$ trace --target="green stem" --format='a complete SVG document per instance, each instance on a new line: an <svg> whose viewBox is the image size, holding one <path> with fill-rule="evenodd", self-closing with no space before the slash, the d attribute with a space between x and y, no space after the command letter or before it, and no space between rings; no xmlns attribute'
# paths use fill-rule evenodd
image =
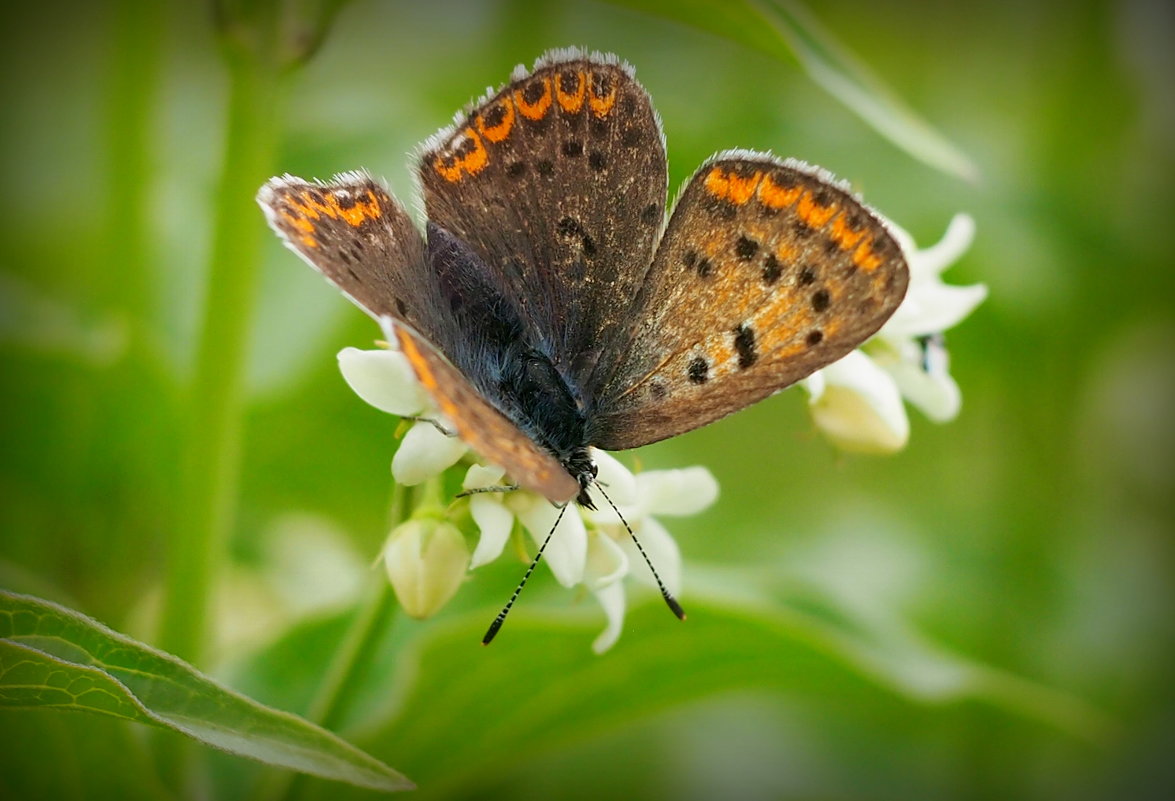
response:
<svg viewBox="0 0 1175 801"><path fill-rule="evenodd" d="M356 610L350 626L305 716L308 720L331 730L336 730L353 704L353 700L374 657L380 640L385 636L394 608L394 598L384 571L374 572L364 600ZM308 778L305 774L271 774L255 797L264 801L292 801L302 796ZM410 491L398 484L393 489L389 531L406 519L413 502Z"/></svg>
<svg viewBox="0 0 1175 801"><path fill-rule="evenodd" d="M258 285L263 225L253 197L269 174L274 143L273 121L277 118L277 71L255 56L229 51L230 90L224 159L216 196L215 223L201 337L199 341L185 437L181 516L173 541L161 647L198 664L202 661L209 630L209 605L217 567L221 563L234 512L239 465L244 368Z"/></svg>
<svg viewBox="0 0 1175 801"><path fill-rule="evenodd" d="M244 368L259 279L261 238L265 230L253 199L258 188L270 174L277 115L278 75L268 50L228 46L226 52L230 78L224 155L215 198L213 235L202 326L181 443L179 517L172 538L159 646L198 665L203 662L210 635L211 603L235 510L239 469ZM200 793L194 753L185 743L166 739L160 743L160 758L166 775L173 775L181 791Z"/></svg>
<svg viewBox="0 0 1175 801"><path fill-rule="evenodd" d="M366 597L356 614L307 714L308 719L330 730L337 728L349 710L356 691L362 683L359 679L370 663L380 638L386 634L388 620L394 609L394 598L382 566L373 570L372 581L366 592Z"/></svg>

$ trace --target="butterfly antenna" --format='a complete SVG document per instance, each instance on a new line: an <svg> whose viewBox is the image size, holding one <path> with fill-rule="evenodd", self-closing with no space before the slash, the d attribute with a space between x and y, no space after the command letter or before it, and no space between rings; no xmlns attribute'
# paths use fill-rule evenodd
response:
<svg viewBox="0 0 1175 801"><path fill-rule="evenodd" d="M604 490L600 482L595 480L594 485L615 512L630 535L638 550L649 568L666 603L678 619L686 620L686 614L680 604L667 589L633 530L612 500Z"/></svg>
<svg viewBox="0 0 1175 801"><path fill-rule="evenodd" d="M541 558L548 543L566 511L568 503L561 508L557 518L514 592L504 607L491 624L483 638L482 644L487 645L493 640L501 627L506 617Z"/></svg>

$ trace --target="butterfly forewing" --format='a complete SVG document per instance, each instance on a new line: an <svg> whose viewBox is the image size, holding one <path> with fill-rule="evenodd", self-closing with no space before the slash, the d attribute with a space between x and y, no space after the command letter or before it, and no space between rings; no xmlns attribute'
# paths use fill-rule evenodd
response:
<svg viewBox="0 0 1175 801"><path fill-rule="evenodd" d="M874 333L894 311L905 294L909 274L899 246L878 217L828 176L796 163L748 153L716 158L702 167L682 191L641 293L630 344L598 397L598 411L591 428L592 443L607 449L631 448L691 430L742 408L842 357Z"/></svg>
<svg viewBox="0 0 1175 801"><path fill-rule="evenodd" d="M363 172L342 173L328 182L310 182L288 175L272 179L262 187L257 198L271 225L287 245L374 318L389 316L407 322L435 341L441 334L443 320L438 308L440 304L426 263L423 239L400 204L381 183Z"/></svg>
<svg viewBox="0 0 1175 801"><path fill-rule="evenodd" d="M504 469L523 486L556 501L567 501L577 493L578 485L559 463L495 408L432 344L412 328L428 331L428 340L445 343L457 335L430 268L426 263L423 240L402 208L377 181L362 173L348 173L328 183L311 183L289 176L273 179L262 188L258 198L271 224L287 244L367 312L384 322L423 386L466 443Z"/></svg>
<svg viewBox="0 0 1175 801"><path fill-rule="evenodd" d="M532 74L518 72L510 84L479 104L461 122L426 143L419 166L428 219L463 238L491 269L499 271L529 327L533 345L547 353L579 389L590 396L600 354L615 358L615 334L622 330L647 270L664 216L667 174L661 131L647 93L615 57L589 56L573 50L541 58Z"/></svg>

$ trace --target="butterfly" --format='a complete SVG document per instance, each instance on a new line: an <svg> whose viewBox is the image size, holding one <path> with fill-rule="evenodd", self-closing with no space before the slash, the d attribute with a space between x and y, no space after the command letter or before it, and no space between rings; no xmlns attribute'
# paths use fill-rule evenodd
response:
<svg viewBox="0 0 1175 801"><path fill-rule="evenodd" d="M763 399L850 352L878 330L900 304L909 282L906 260L884 221L827 171L743 149L720 152L700 165L667 213L667 166L664 137L650 98L629 66L613 55L558 49L543 55L529 72L519 66L505 86L490 93L421 145L416 164L426 215L423 235L387 188L364 171L342 173L326 183L278 176L262 186L257 200L282 240L369 315L384 322L424 388L461 439L523 487L561 504L573 499L587 507L596 473L588 447L622 451L696 429Z"/></svg>

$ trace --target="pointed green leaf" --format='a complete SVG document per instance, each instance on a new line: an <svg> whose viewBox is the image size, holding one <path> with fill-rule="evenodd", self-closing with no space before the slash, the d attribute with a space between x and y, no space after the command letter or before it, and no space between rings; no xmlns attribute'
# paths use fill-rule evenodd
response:
<svg viewBox="0 0 1175 801"><path fill-rule="evenodd" d="M396 771L329 732L291 714L268 708L212 681L182 661L115 632L76 612L44 600L0 590L0 707L72 709L97 713L172 729L220 749L276 766L383 791L412 789L412 783Z"/></svg>

